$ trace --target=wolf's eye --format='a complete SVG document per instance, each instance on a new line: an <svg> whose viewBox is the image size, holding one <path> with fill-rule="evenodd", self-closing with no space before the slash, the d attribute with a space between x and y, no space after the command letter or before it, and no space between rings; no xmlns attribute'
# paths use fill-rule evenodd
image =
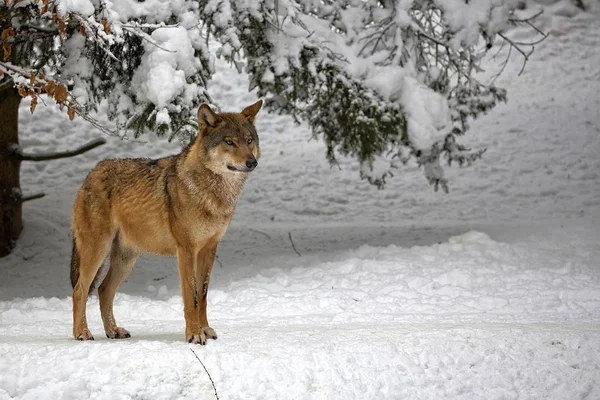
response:
<svg viewBox="0 0 600 400"><path fill-rule="evenodd" d="M253 138L248 138L247 141L248 144L251 144L253 142Z"/></svg>
<svg viewBox="0 0 600 400"><path fill-rule="evenodd" d="M231 140L225 140L225 143L230 146L233 146L234 144L235 143Z"/></svg>

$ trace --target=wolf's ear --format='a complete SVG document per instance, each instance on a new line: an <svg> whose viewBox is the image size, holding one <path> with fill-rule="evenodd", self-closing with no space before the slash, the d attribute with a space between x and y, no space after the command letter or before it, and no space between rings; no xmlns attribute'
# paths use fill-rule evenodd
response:
<svg viewBox="0 0 600 400"><path fill-rule="evenodd" d="M245 108L242 112L242 114L249 122L254 123L255 118L257 113L258 113L262 106L263 102L264 101L260 100L258 101L252 105Z"/></svg>
<svg viewBox="0 0 600 400"><path fill-rule="evenodd" d="M206 129L209 126L213 127L217 125L221 120L219 116L213 112L211 108L206 104L202 104L198 110L198 115L199 133L203 133Z"/></svg>

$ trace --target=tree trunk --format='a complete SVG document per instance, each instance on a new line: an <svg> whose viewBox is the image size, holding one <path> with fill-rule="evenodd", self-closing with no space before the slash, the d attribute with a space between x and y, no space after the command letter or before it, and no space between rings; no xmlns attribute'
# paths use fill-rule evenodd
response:
<svg viewBox="0 0 600 400"><path fill-rule="evenodd" d="M20 184L20 160L10 156L18 142L18 113L21 97L14 88L0 90L0 224L0 257L8 255L13 248L23 228L22 219L22 206Z"/></svg>

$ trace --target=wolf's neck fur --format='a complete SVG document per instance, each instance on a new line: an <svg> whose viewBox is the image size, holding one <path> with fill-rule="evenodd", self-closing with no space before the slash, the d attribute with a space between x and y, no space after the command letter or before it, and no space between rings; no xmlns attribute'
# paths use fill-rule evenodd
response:
<svg viewBox="0 0 600 400"><path fill-rule="evenodd" d="M233 212L248 175L244 173L233 173L219 174L206 167L203 162L203 155L199 154L200 149L193 145L181 153L177 161L179 171L178 175L189 192L202 206L209 210L219 209L225 213Z"/></svg>

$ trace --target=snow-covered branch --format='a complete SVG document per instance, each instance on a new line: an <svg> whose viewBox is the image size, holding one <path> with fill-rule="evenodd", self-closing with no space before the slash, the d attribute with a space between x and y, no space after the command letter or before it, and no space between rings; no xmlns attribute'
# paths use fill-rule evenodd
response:
<svg viewBox="0 0 600 400"><path fill-rule="evenodd" d="M339 154L356 157L361 165L361 176L381 187L399 161L413 158L423 165L427 180L435 184L445 183L439 157L446 157L448 162L469 163L480 157L483 151L456 145L456 136L466 133L470 121L506 99L506 91L475 79L482 57L500 38L528 61L535 44L512 40L506 32L514 23L530 26L535 34L534 16L514 13L514 0L482 0L474 2L459 0L358 1L266 0L243 2L228 0L203 0L196 2L78 1L54 0L7 6L0 3L2 22L4 63L21 69L1 68L15 83L23 95L32 97L32 109L50 81L60 88L59 104L67 107L68 116L79 115L107 134L126 137L125 131L133 131L135 137L149 130L186 140L195 133L195 110L200 103L211 101L206 87L214 71L214 57L223 57L250 76L250 89L256 89L269 108L308 123L314 134L324 140L327 158L334 164ZM90 114L106 99L109 117L118 128L108 129ZM44 33L44 40L25 33L32 30ZM388 168L374 168L387 162ZM48 41L47 35L54 35L54 41Z"/></svg>

